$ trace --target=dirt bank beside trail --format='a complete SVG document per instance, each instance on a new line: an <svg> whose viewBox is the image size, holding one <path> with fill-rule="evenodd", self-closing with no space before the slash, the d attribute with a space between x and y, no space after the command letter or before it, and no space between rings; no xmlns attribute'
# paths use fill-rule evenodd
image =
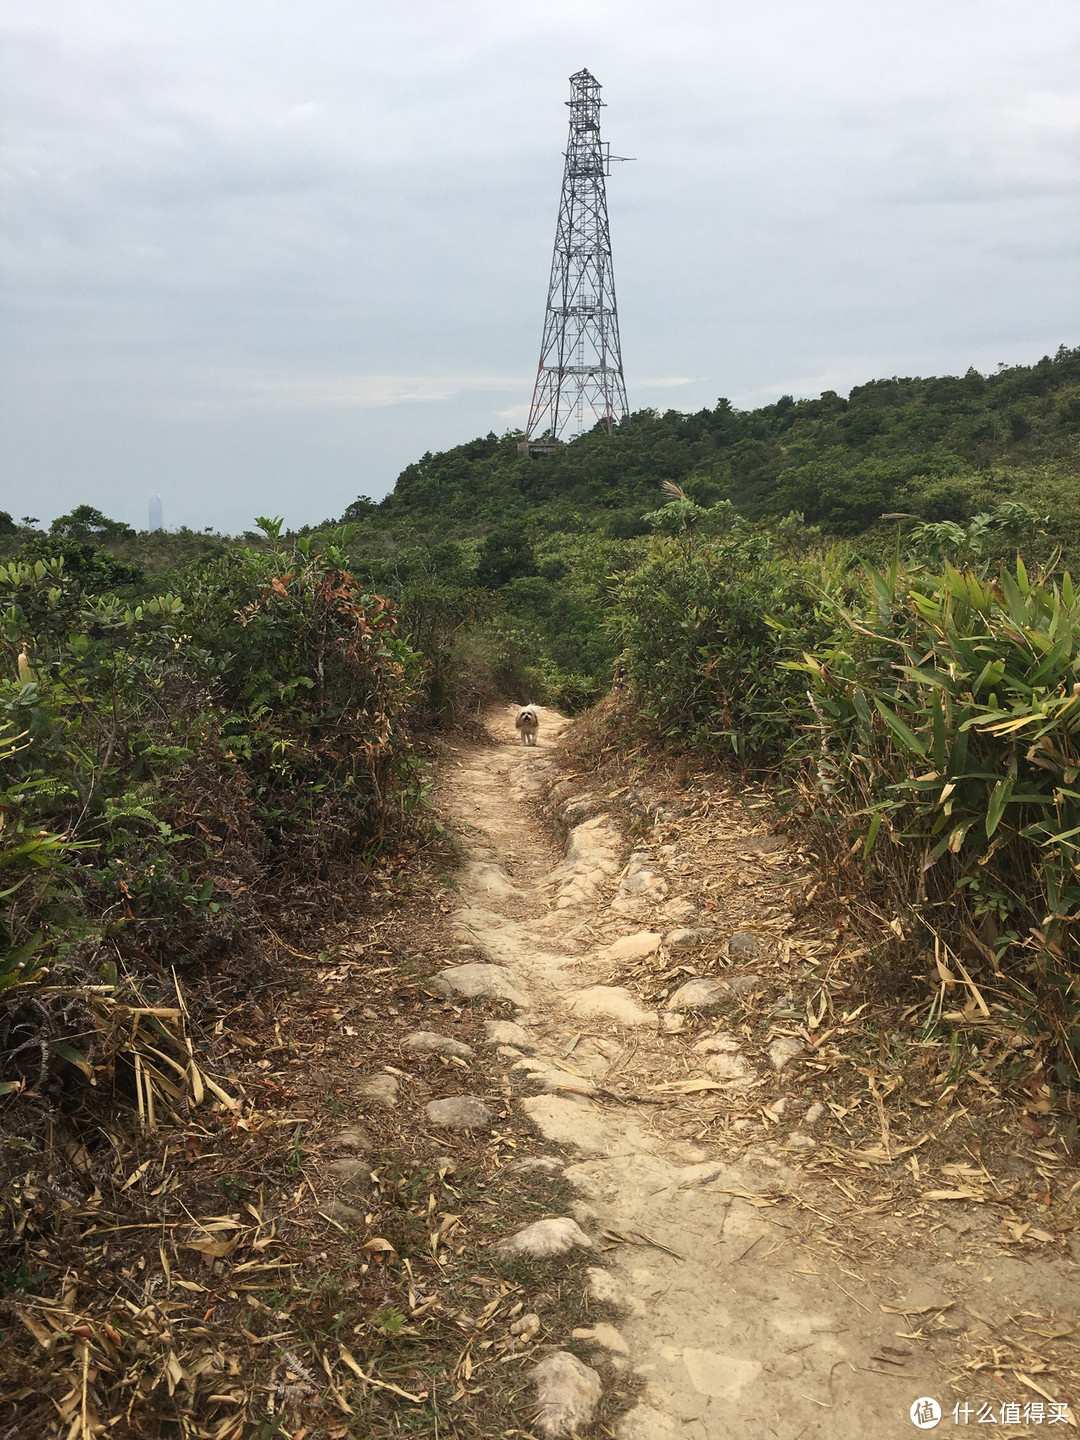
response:
<svg viewBox="0 0 1080 1440"><path fill-rule="evenodd" d="M545 713L536 750L515 745L509 708L488 721L498 747L461 748L444 766L439 802L464 851L459 907L447 917L462 950L436 983L445 993L508 998L518 1027L490 1057L539 1133L570 1158L563 1171L579 1197L569 1213L589 1240L591 1292L619 1307L619 1322L577 1334L601 1383L634 1376L638 1401L617 1424L624 1440L684 1435L883 1438L913 1433L910 1408L921 1396L936 1399L944 1428L976 1422L1017 1434L1071 1421L1076 1375L1075 1171L1059 1145L999 1092L993 1055L1017 1043L987 1020L982 1046L944 1068L939 1043L920 1043L918 1006L867 1030L868 1005L844 1002L863 957L835 917L804 908L819 878L795 839L774 833L766 797L718 778L679 795L597 788L598 776L571 774L555 743L566 722ZM562 853L553 854L537 815L546 802L566 831ZM579 1423L589 1423L589 1382L575 1376ZM925 1429L934 1406L915 1411Z"/></svg>

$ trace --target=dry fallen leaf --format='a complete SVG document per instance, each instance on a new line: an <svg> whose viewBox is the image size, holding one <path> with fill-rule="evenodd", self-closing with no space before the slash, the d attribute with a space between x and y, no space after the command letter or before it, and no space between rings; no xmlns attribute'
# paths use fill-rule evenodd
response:
<svg viewBox="0 0 1080 1440"><path fill-rule="evenodd" d="M938 1312L943 1312L951 1308L955 1302L948 1302L941 1304L932 1304L919 1307L896 1307L883 1303L879 1303L879 1308L885 1313L899 1315L923 1315Z"/></svg>
<svg viewBox="0 0 1080 1440"><path fill-rule="evenodd" d="M985 1202L986 1196L984 1192L967 1187L961 1189L951 1190L936 1190L923 1192L922 1198L929 1200L942 1201L958 1201L969 1200L977 1202Z"/></svg>

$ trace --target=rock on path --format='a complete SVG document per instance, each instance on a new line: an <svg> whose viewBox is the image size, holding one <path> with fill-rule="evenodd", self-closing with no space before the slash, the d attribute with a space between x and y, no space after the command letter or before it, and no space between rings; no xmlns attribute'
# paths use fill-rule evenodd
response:
<svg viewBox="0 0 1080 1440"><path fill-rule="evenodd" d="M575 1248L592 1249L592 1242L572 1217L553 1217L537 1221L503 1240L497 1246L498 1251L503 1257L518 1256L544 1257L566 1254Z"/></svg>
<svg viewBox="0 0 1080 1440"><path fill-rule="evenodd" d="M511 1021L487 1020L485 1024L485 1036L488 1044L512 1046L523 1051L535 1050L537 1044L536 1037L522 1026Z"/></svg>
<svg viewBox="0 0 1080 1440"><path fill-rule="evenodd" d="M372 1075L359 1084L358 1093L371 1102L383 1108L392 1109L397 1105L400 1086L400 1082L397 1076L387 1073Z"/></svg>
<svg viewBox="0 0 1080 1440"><path fill-rule="evenodd" d="M430 1123L440 1128L456 1130L489 1129L496 1115L491 1108L477 1097L462 1095L443 1098L429 1102L425 1108Z"/></svg>
<svg viewBox="0 0 1080 1440"><path fill-rule="evenodd" d="M466 998L506 1000L520 1008L528 1008L532 1003L531 997L524 991L516 973L506 967L490 964L472 963L443 970L430 983L432 990L447 996L459 995Z"/></svg>
<svg viewBox="0 0 1080 1440"><path fill-rule="evenodd" d="M656 1029L658 1022L656 1014L645 1010L639 1005L629 990L619 987L596 985L580 990L570 997L570 1010L577 1016L583 1018L605 1018L627 1027L645 1026Z"/></svg>
<svg viewBox="0 0 1080 1440"><path fill-rule="evenodd" d="M680 986L669 998L666 1006L667 1010L675 1012L693 1009L706 1010L715 1008L731 998L731 988L726 982L718 981L705 977L693 977Z"/></svg>
<svg viewBox="0 0 1080 1440"><path fill-rule="evenodd" d="M657 951L664 938L659 931L642 931L621 937L599 951L598 958L608 962L631 961L648 957Z"/></svg>
<svg viewBox="0 0 1080 1440"><path fill-rule="evenodd" d="M475 1053L472 1047L466 1043L431 1031L418 1031L407 1036L402 1043L402 1049L415 1053L436 1053L464 1059L472 1058Z"/></svg>
<svg viewBox="0 0 1080 1440"><path fill-rule="evenodd" d="M535 1427L548 1437L557 1437L577 1434L593 1420L603 1393L602 1383L597 1372L566 1351L556 1351L537 1365L533 1373L538 1405Z"/></svg>

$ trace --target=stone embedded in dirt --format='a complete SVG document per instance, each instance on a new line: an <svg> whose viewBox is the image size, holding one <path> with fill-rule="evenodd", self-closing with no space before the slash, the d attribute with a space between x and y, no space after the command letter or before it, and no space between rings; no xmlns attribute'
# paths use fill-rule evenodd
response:
<svg viewBox="0 0 1080 1440"><path fill-rule="evenodd" d="M811 1126L817 1123L825 1114L825 1106L820 1102L815 1102L809 1106L804 1119L804 1123Z"/></svg>
<svg viewBox="0 0 1080 1440"><path fill-rule="evenodd" d="M523 1315L516 1321L511 1324L509 1328L511 1334L520 1337L526 1342L539 1332L541 1325L539 1316L531 1312Z"/></svg>
<svg viewBox="0 0 1080 1440"><path fill-rule="evenodd" d="M817 1142L810 1136L800 1131L793 1131L788 1136L785 1142L788 1149L810 1152L817 1148Z"/></svg>
<svg viewBox="0 0 1080 1440"><path fill-rule="evenodd" d="M782 1071L789 1062L804 1051L805 1047L804 1043L795 1037L787 1036L781 1036L772 1041L767 1048L767 1052L770 1062L778 1072Z"/></svg>
<svg viewBox="0 0 1080 1440"><path fill-rule="evenodd" d="M537 1042L532 1034L523 1027L513 1022L501 1020L485 1020L485 1039L489 1044L512 1046L524 1051L534 1050Z"/></svg>
<svg viewBox="0 0 1080 1440"><path fill-rule="evenodd" d="M384 1073L370 1076L359 1084L358 1093L373 1103L388 1109L394 1108L397 1104L400 1082L397 1076L391 1074Z"/></svg>
<svg viewBox="0 0 1080 1440"><path fill-rule="evenodd" d="M561 1144L571 1144L587 1151L602 1152L610 1140L610 1132L603 1111L586 1097L566 1095L543 1094L522 1100L520 1104L522 1110L546 1139Z"/></svg>
<svg viewBox="0 0 1080 1440"><path fill-rule="evenodd" d="M438 1127L456 1130L488 1129L496 1117L490 1107L477 1097L461 1095L430 1101L425 1108L429 1121Z"/></svg>
<svg viewBox="0 0 1080 1440"><path fill-rule="evenodd" d="M415 1053L438 1053L465 1059L472 1057L475 1053L471 1046L461 1041L430 1031L417 1031L407 1036L402 1043L402 1048Z"/></svg>
<svg viewBox="0 0 1080 1440"><path fill-rule="evenodd" d="M361 1152L369 1151L372 1147L372 1141L370 1137L360 1126L348 1126L336 1134L330 1142L331 1148L335 1150L349 1150Z"/></svg>
<svg viewBox="0 0 1080 1440"><path fill-rule="evenodd" d="M687 1027L686 1019L681 1013L665 1012L660 1017L661 1032L668 1035L676 1035L682 1033Z"/></svg>
<svg viewBox="0 0 1080 1440"><path fill-rule="evenodd" d="M537 1056L520 1056L510 1068L516 1072L543 1074L552 1067L549 1059Z"/></svg>
<svg viewBox="0 0 1080 1440"><path fill-rule="evenodd" d="M763 1369L762 1363L725 1353L685 1347L682 1352L682 1360L693 1388L700 1394L732 1402L736 1401L749 1386L761 1376Z"/></svg>
<svg viewBox="0 0 1080 1440"><path fill-rule="evenodd" d="M762 983L760 975L754 974L745 974L745 975L733 977L727 981L732 993L737 995L751 992Z"/></svg>
<svg viewBox="0 0 1080 1440"><path fill-rule="evenodd" d="M597 953L600 959L614 961L630 961L645 958L657 951L663 938L659 932L649 931L642 931L631 935L621 937Z"/></svg>
<svg viewBox="0 0 1080 1440"><path fill-rule="evenodd" d="M677 1173L680 1188L687 1189L705 1185L721 1177L729 1168L724 1161L716 1160L706 1160L680 1167Z"/></svg>
<svg viewBox="0 0 1080 1440"><path fill-rule="evenodd" d="M618 893L610 908L617 913L632 914L644 905L657 904L665 898L668 888L664 879L649 868L650 857L639 852L631 855L624 874L620 882Z"/></svg>
<svg viewBox="0 0 1080 1440"><path fill-rule="evenodd" d="M472 963L447 969L439 973L430 983L430 988L443 995L458 995L473 999L506 1000L520 1008L531 1006L532 1000L521 988L519 977L511 970L505 967L489 964Z"/></svg>
<svg viewBox="0 0 1080 1440"><path fill-rule="evenodd" d="M572 1330L572 1338L582 1340L593 1341L611 1352L626 1355L630 1354L628 1344L617 1328L607 1322L599 1322L591 1328L579 1327Z"/></svg>
<svg viewBox="0 0 1080 1440"><path fill-rule="evenodd" d="M527 1173L533 1171L540 1171L551 1174L560 1173L564 1168L565 1164L563 1160L553 1157L539 1156L526 1158L514 1165L513 1169L520 1173Z"/></svg>
<svg viewBox="0 0 1080 1440"><path fill-rule="evenodd" d="M446 1155L437 1155L432 1158L430 1164L432 1169L437 1173L443 1175L456 1173L457 1169L457 1162L454 1157Z"/></svg>
<svg viewBox="0 0 1080 1440"><path fill-rule="evenodd" d="M594 793L584 793L568 798L560 808L560 816L566 824L572 827L586 820L597 805L598 799Z"/></svg>
<svg viewBox="0 0 1080 1440"><path fill-rule="evenodd" d="M498 1252L505 1257L514 1256L546 1257L565 1254L575 1248L592 1249L592 1242L572 1217L549 1217L533 1223L500 1242L497 1247Z"/></svg>
<svg viewBox="0 0 1080 1440"><path fill-rule="evenodd" d="M607 1018L627 1027L644 1026L655 1029L658 1022L656 1014L642 1009L629 991L622 987L598 986L587 987L570 996L570 1007L574 1014L581 1018Z"/></svg>
<svg viewBox="0 0 1080 1440"><path fill-rule="evenodd" d="M757 1078L757 1073L751 1064L740 1054L719 1053L711 1056L706 1060L704 1068L707 1074L714 1079L737 1083L748 1084Z"/></svg>
<svg viewBox="0 0 1080 1440"><path fill-rule="evenodd" d="M586 1201L578 1199L571 1202L569 1208L573 1217L580 1225L595 1224L601 1220L600 1213Z"/></svg>
<svg viewBox="0 0 1080 1440"><path fill-rule="evenodd" d="M786 1110L787 1102L785 1097L781 1097L764 1108L768 1114L777 1120L781 1118Z"/></svg>
<svg viewBox="0 0 1080 1440"><path fill-rule="evenodd" d="M595 898L601 885L620 868L620 857L625 843L621 831L609 814L601 814L576 826L569 834L564 863L560 870L561 878L556 901L556 910L562 910L580 905Z"/></svg>
<svg viewBox="0 0 1080 1440"><path fill-rule="evenodd" d="M681 1011L689 1009L710 1009L730 998L730 988L725 982L721 982L705 977L693 977L678 988L668 1000L666 1007L668 1011Z"/></svg>
<svg viewBox="0 0 1080 1440"><path fill-rule="evenodd" d="M459 876L459 883L462 890L467 893L480 894L488 898L517 895L519 892L500 863L484 859L471 859L462 866Z"/></svg>
<svg viewBox="0 0 1080 1440"><path fill-rule="evenodd" d="M548 1059L530 1056L520 1058L512 1067L513 1071L526 1073L533 1082L539 1084L548 1092L564 1091L584 1095L592 1095L596 1093L596 1087L593 1081L587 1077L577 1075L561 1069Z"/></svg>
<svg viewBox="0 0 1080 1440"><path fill-rule="evenodd" d="M664 912L669 919L677 925L686 924L697 914L697 908L694 903L685 897L677 897L667 902L664 908Z"/></svg>
<svg viewBox="0 0 1080 1440"><path fill-rule="evenodd" d="M682 1433L679 1425L672 1416L650 1406L638 1403L621 1420L617 1433L620 1440L672 1440Z"/></svg>
<svg viewBox="0 0 1080 1440"><path fill-rule="evenodd" d="M612 1272L602 1267L589 1267L586 1272L589 1296L595 1301L612 1305L617 1310L638 1315L644 1313L645 1308L642 1301L632 1294L621 1279Z"/></svg>
<svg viewBox="0 0 1080 1440"><path fill-rule="evenodd" d="M571 867L585 866L590 869L598 865L611 866L607 873L612 873L615 867L612 856L620 851L625 843L621 831L610 815L602 814L573 828L569 836L564 862Z"/></svg>
<svg viewBox="0 0 1080 1440"><path fill-rule="evenodd" d="M365 1180L369 1178L371 1173L370 1165L365 1161L355 1158L341 1158L331 1162L327 1168L329 1174L343 1185L349 1185L361 1179Z"/></svg>
<svg viewBox="0 0 1080 1440"><path fill-rule="evenodd" d="M742 1042L736 1036L722 1032L706 1037L698 1042L692 1047L694 1052L700 1054L723 1053L735 1053L742 1049Z"/></svg>
<svg viewBox="0 0 1080 1440"><path fill-rule="evenodd" d="M665 945L669 948L685 949L697 947L707 942L715 932L715 927L709 926L699 927L680 927L669 932L664 938Z"/></svg>
<svg viewBox="0 0 1080 1440"><path fill-rule="evenodd" d="M364 1212L336 1198L332 1198L320 1203L319 1209L323 1215L341 1225L364 1225L366 1217Z"/></svg>
<svg viewBox="0 0 1080 1440"><path fill-rule="evenodd" d="M752 933L740 930L733 933L728 942L728 953L730 958L734 959L755 958L760 954L760 945L758 940Z"/></svg>
<svg viewBox="0 0 1080 1440"><path fill-rule="evenodd" d="M599 1374L568 1351L556 1351L544 1359L532 1372L537 1394L537 1411L533 1426L548 1438L575 1435L592 1422L603 1393Z"/></svg>

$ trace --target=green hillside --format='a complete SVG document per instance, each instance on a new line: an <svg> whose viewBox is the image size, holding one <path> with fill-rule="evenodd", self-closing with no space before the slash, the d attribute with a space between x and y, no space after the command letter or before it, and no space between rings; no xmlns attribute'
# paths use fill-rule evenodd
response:
<svg viewBox="0 0 1080 1440"><path fill-rule="evenodd" d="M535 532L590 528L617 538L646 532L640 516L655 508L661 481L675 481L702 506L725 499L752 521L782 517L794 511L831 534L853 536L873 526L883 512L902 509L926 519L962 521L1002 499L1022 500L1050 517L1053 530L1071 550L1080 545L1075 486L1080 475L1080 348L1062 348L1031 366L1002 367L996 374L874 380L854 388L846 399L830 391L811 401L781 397L774 405L739 412L726 400L696 413L641 411L618 434L590 433L535 459L518 454L519 435L489 436L422 459L403 470L391 495L376 506L361 498L345 515L372 528L476 536L513 518L526 518Z"/></svg>

